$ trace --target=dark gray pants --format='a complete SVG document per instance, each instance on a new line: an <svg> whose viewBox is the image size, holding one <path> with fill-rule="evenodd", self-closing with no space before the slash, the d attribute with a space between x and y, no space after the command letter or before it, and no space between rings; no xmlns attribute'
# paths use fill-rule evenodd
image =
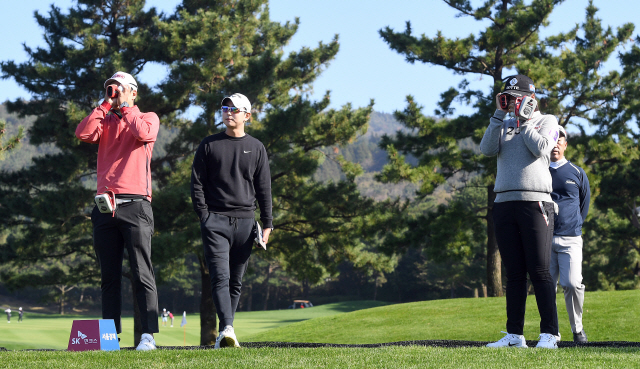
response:
<svg viewBox="0 0 640 369"><path fill-rule="evenodd" d="M219 320L219 331L223 330L225 326L232 325L241 294L242 278L247 268L248 262L252 249L254 240L253 231L255 220L251 218L235 218L210 212L208 217L201 225L201 230L205 257L210 275L213 299Z"/></svg>
<svg viewBox="0 0 640 369"><path fill-rule="evenodd" d="M92 213L94 247L101 269L102 313L103 319L113 319L118 333L122 333L121 324L122 298L121 288L123 255L125 246L128 252L131 272L136 288L136 297L140 312L142 329L143 333L154 333L159 332L158 323L158 304L155 277L151 261L151 238L154 232L153 214L150 202L145 200L118 205L115 216L110 213L101 213L95 206Z"/></svg>

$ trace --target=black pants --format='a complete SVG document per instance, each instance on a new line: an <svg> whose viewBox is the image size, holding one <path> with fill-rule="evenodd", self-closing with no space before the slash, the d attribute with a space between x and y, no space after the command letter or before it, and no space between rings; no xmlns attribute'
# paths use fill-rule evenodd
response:
<svg viewBox="0 0 640 369"><path fill-rule="evenodd" d="M154 333L159 332L158 323L158 303L154 272L151 261L151 238L154 232L153 214L150 202L145 200L118 205L114 218L111 213L101 213L95 206L92 213L94 247L101 269L102 313L103 319L113 319L118 333L122 333L121 324L122 298L121 286L122 278L122 266L125 246L128 252L131 272L136 288L136 297L140 312L142 329L143 333Z"/></svg>
<svg viewBox="0 0 640 369"><path fill-rule="evenodd" d="M507 315L507 333L523 335L527 293L527 272L533 285L539 313L541 318L540 327L540 333L558 334L558 325L556 303L555 284L551 277L549 269L550 257L554 225L554 216L553 203L547 202L519 201L494 203L493 214L496 237L500 253L506 269L508 279L506 293Z"/></svg>
<svg viewBox="0 0 640 369"><path fill-rule="evenodd" d="M201 230L205 257L210 275L213 299L219 320L219 331L223 330L225 326L233 324L235 314L241 294L242 278L247 268L249 258L252 250L254 240L253 229L256 221L251 218L235 218L210 212L208 217L201 225Z"/></svg>

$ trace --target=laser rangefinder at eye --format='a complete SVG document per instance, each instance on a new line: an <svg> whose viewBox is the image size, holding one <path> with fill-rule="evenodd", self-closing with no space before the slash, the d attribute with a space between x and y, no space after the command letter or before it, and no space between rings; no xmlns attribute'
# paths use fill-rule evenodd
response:
<svg viewBox="0 0 640 369"><path fill-rule="evenodd" d="M509 95L505 94L501 94L499 97L499 101L501 109L506 110L508 109L509 99Z"/></svg>
<svg viewBox="0 0 640 369"><path fill-rule="evenodd" d="M114 98L118 96L119 92L123 92L124 91L122 86L118 86L118 85L113 84L107 86L107 96L110 98Z"/></svg>

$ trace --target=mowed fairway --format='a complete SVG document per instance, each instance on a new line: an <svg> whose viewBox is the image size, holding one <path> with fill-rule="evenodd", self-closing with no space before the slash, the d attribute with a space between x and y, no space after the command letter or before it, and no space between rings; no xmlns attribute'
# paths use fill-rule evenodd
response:
<svg viewBox="0 0 640 369"><path fill-rule="evenodd" d="M392 305L319 318L274 329L243 338L246 341L273 341L359 344L419 340L454 340L487 341L497 340L503 337L502 331L506 330L506 303L504 298L454 299L429 301ZM640 290L631 291L587 292L585 298L583 322L590 341L640 341ZM528 296L524 335L527 340L538 340L540 320L534 296ZM564 340L573 340L562 294L557 294L560 332Z"/></svg>
<svg viewBox="0 0 640 369"><path fill-rule="evenodd" d="M412 346L408 347L362 348L314 348L284 349L270 348L248 349L200 350L183 351L173 350L160 350L152 352L121 351L113 352L28 352L22 351L0 352L0 360L2 368L57 368L62 369L81 368L261 368L377 368L562 368L640 368L640 356L637 349L617 349L573 348L560 350L464 348L453 349Z"/></svg>
<svg viewBox="0 0 640 369"><path fill-rule="evenodd" d="M121 351L117 352L42 352L18 351L0 352L1 367L75 368L98 367L121 368L139 367L168 368L230 367L237 368L472 368L565 368L640 367L640 348L565 348L557 350L527 349L447 348L409 346L404 347L356 348L255 348L212 350L159 350L152 352ZM459 340L486 341L501 338L505 320L505 298L454 299L370 307L380 304L373 302L339 303L306 309L242 313L237 315L236 330L241 342L270 341L347 343L377 343L410 340L452 339ZM639 341L638 324L640 320L640 291L587 292L585 307L585 326L591 341ZM21 324L11 323L11 328L0 326L0 339L7 348L43 347L66 348L71 318L40 317ZM525 334L529 340L537 340L539 319L534 298L529 296ZM156 339L161 346L182 345L182 332L177 318L174 328L162 328ZM198 345L199 329L197 315L188 316L187 345ZM571 339L564 303L559 293L561 331L565 340ZM130 346L131 334L123 334L124 346ZM125 321L125 329L132 325L130 318Z"/></svg>
<svg viewBox="0 0 640 369"><path fill-rule="evenodd" d="M53 315L26 313L23 323L17 323L17 316L13 317L10 325L0 320L0 347L4 347L9 350L34 349L67 349L73 319L101 319L97 316ZM235 330L239 338L255 335L267 330L310 319L386 305L382 302L368 301L356 301L322 305L307 309L242 312L236 313ZM160 333L155 335L156 343L161 346L182 346L186 335L186 346L196 346L200 344L200 325L199 314L187 314L187 322L186 329L179 327L183 316L179 315L175 317L173 329L169 326L170 320L167 327L163 327L160 321ZM124 317L122 321L123 331L120 335L122 347L133 346L133 317Z"/></svg>

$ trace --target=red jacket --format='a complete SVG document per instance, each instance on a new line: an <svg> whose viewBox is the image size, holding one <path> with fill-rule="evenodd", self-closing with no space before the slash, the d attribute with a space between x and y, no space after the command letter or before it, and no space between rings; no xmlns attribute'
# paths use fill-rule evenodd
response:
<svg viewBox="0 0 640 369"><path fill-rule="evenodd" d="M112 106L105 101L80 123L76 129L75 134L83 142L99 144L97 167L97 193L103 193L108 189L117 194L128 194L145 195L150 202L152 193L151 184L150 162L159 127L159 117L154 113L141 113L137 106L121 109L122 119L114 114L107 115Z"/></svg>

